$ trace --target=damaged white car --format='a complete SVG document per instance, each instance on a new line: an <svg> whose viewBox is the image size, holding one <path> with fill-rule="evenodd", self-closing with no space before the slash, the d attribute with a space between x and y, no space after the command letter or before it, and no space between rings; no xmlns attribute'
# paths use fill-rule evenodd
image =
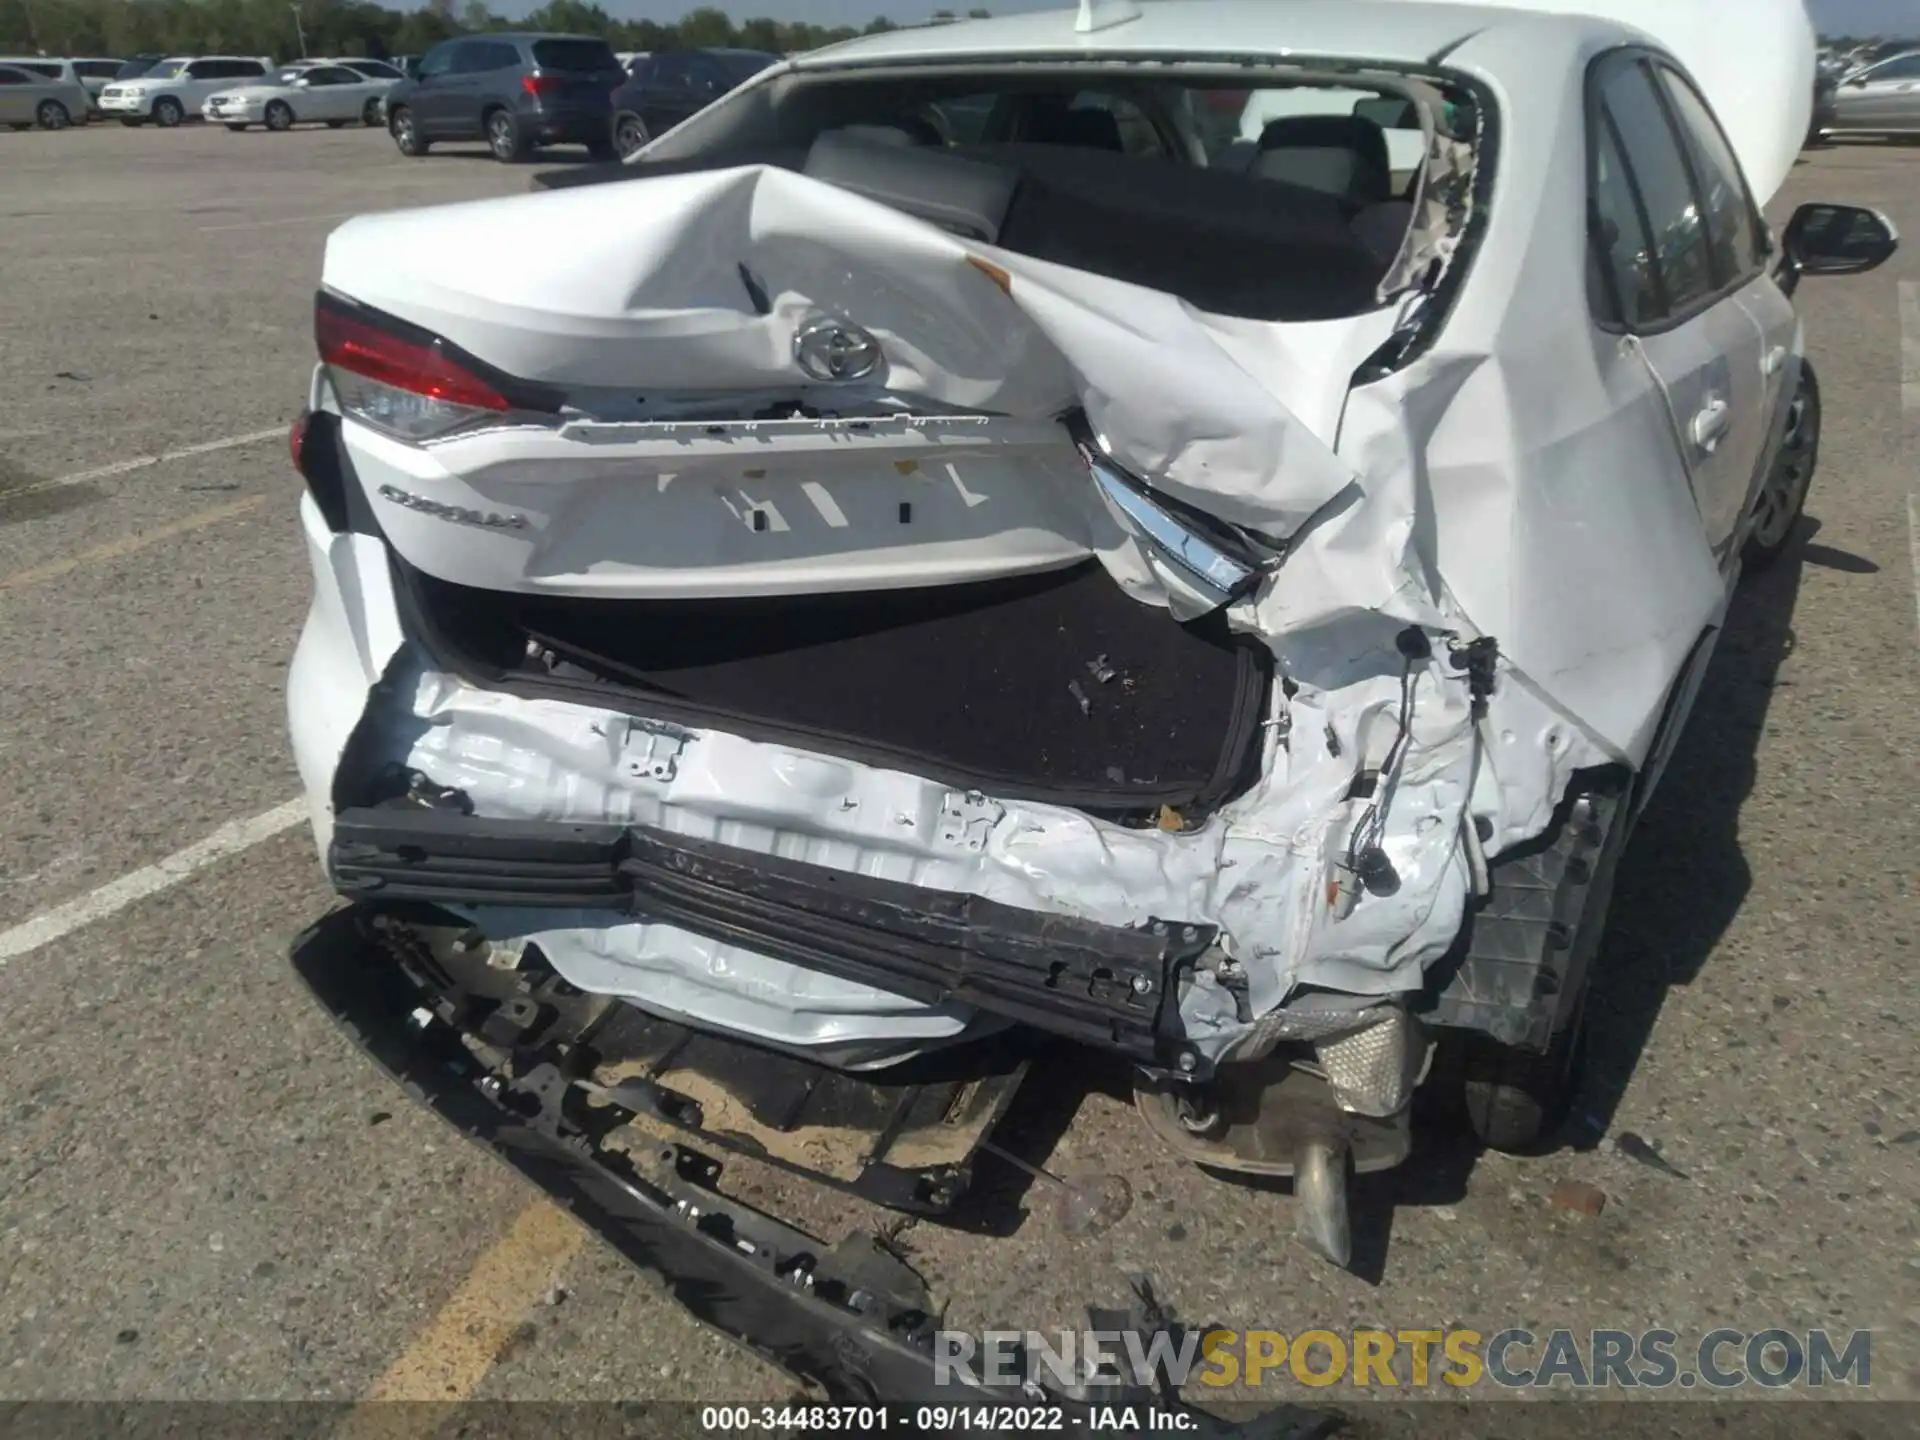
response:
<svg viewBox="0 0 1920 1440"><path fill-rule="evenodd" d="M290 676L291 733L329 875L352 907L353 944L303 945L302 973L392 1069L669 1274L706 1276L696 1308L794 1366L875 1387L909 1302L879 1283L828 1282L828 1253L702 1189L690 1229L668 1205L696 1147L735 1148L907 1211L950 1207L1036 1042L1096 1046L1130 1061L1151 1130L1208 1168L1295 1176L1303 1235L1345 1259L1344 1176L1405 1158L1409 1099L1444 1041L1486 1142L1531 1143L1564 1097L1614 864L1689 711L1742 567L1785 546L1813 471L1820 405L1790 298L1800 275L1869 270L1896 244L1882 216L1840 204L1804 207L1777 237L1760 218L1804 136L1813 36L1796 0L1756 4L1729 38L1703 2L1463 7L1406 0L1088 4L1074 11L889 33L787 60L617 166L542 193L360 218L331 234L316 308L319 364L295 443L316 595ZM817 1332L861 1340L772 1339L728 1304L804 1269Z"/></svg>

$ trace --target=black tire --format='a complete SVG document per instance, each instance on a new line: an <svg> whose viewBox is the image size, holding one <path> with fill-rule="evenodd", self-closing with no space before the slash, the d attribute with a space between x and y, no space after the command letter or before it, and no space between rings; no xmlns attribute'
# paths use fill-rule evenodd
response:
<svg viewBox="0 0 1920 1440"><path fill-rule="evenodd" d="M145 123L144 119L136 118L123 118L119 122L124 126L130 128L137 128Z"/></svg>
<svg viewBox="0 0 1920 1440"><path fill-rule="evenodd" d="M651 137L645 122L637 115L624 112L615 118L613 133L613 145L619 156L623 158L635 152L647 143Z"/></svg>
<svg viewBox="0 0 1920 1440"><path fill-rule="evenodd" d="M405 106L391 111L388 122L388 130L401 154L411 157L421 157L428 153L429 143L419 135L411 111Z"/></svg>
<svg viewBox="0 0 1920 1440"><path fill-rule="evenodd" d="M501 108L496 108L483 115L483 131L494 158L502 163L519 163L528 159L531 149L511 112Z"/></svg>
<svg viewBox="0 0 1920 1440"><path fill-rule="evenodd" d="M169 96L164 96L154 102L151 112L151 117L155 123L163 128L173 128L179 126L185 118L184 108L178 100Z"/></svg>
<svg viewBox="0 0 1920 1440"><path fill-rule="evenodd" d="M1508 1153L1533 1152L1564 1118L1579 1084L1585 1054L1587 995L1591 982L1586 979L1572 1015L1553 1038L1545 1054L1504 1045L1483 1035L1462 1036L1459 1068L1464 1115L1475 1136L1489 1148Z"/></svg>
<svg viewBox="0 0 1920 1440"><path fill-rule="evenodd" d="M290 130L295 122L295 116L291 107L284 101L276 100L269 103L265 109L263 117L266 129L272 132L284 132Z"/></svg>
<svg viewBox="0 0 1920 1440"><path fill-rule="evenodd" d="M40 128L47 130L63 130L70 127L72 122L71 114L60 101L49 99L41 102L36 111L36 122Z"/></svg>
<svg viewBox="0 0 1920 1440"><path fill-rule="evenodd" d="M381 124L381 102L377 99L369 99L363 108L361 117L363 125L368 128L378 128Z"/></svg>
<svg viewBox="0 0 1920 1440"><path fill-rule="evenodd" d="M241 122L227 122L225 127L234 133L241 133L249 129L248 124Z"/></svg>
<svg viewBox="0 0 1920 1440"><path fill-rule="evenodd" d="M1820 389L1811 363L1803 361L1796 394L1791 402L1786 429L1767 476L1755 500L1752 522L1743 551L1743 566L1748 572L1762 571L1776 563L1787 548L1797 528L1817 466L1821 419Z"/></svg>

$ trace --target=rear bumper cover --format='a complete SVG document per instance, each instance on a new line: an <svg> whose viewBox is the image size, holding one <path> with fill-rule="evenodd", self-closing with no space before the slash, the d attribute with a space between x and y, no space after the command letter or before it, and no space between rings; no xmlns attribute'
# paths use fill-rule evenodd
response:
<svg viewBox="0 0 1920 1440"><path fill-rule="evenodd" d="M934 1004L956 1001L1056 1035L1120 1052L1138 1063L1194 1075L1208 1068L1204 1055L1185 1042L1177 1001L1181 977L1217 939L1213 926L1156 922L1137 929L1032 911L971 895L905 884L680 836L651 827L479 818L453 808L348 808L337 815L326 863L337 890L352 898L473 906L585 908L653 918L825 974Z"/></svg>
<svg viewBox="0 0 1920 1440"><path fill-rule="evenodd" d="M941 1383L934 1368L930 1303L913 1273L857 1236L829 1247L769 1216L697 1185L701 1156L677 1147L664 1146L661 1171L644 1175L617 1170L571 1131L552 1091L502 1086L478 1068L455 1030L443 1022L420 1023L423 994L374 939L362 907L332 913L294 939L291 956L295 970L336 1023L408 1092L534 1183L638 1267L659 1275L668 1290L699 1319L739 1339L758 1355L844 1402L948 1406L1012 1400L1011 1411L1033 1404L1063 1407L1069 1428L1084 1428L1095 1403L1184 1408L1161 1393L1126 1384L1075 1400L1046 1391L986 1389L961 1381ZM1331 1433L1338 1421L1328 1413L1281 1407L1240 1426L1189 1410L1183 1432L1201 1436L1261 1435L1276 1440L1311 1440ZM1010 1413L1001 1427L1009 1432L1030 1428Z"/></svg>

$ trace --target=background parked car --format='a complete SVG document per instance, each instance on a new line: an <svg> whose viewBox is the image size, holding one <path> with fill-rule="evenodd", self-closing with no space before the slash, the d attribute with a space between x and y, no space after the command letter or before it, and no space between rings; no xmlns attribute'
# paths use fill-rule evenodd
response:
<svg viewBox="0 0 1920 1440"><path fill-rule="evenodd" d="M53 76L24 68L19 62L0 61L0 121L19 131L36 126L50 130L63 129L74 123L84 123L88 113L88 96L83 84L69 72Z"/></svg>
<svg viewBox="0 0 1920 1440"><path fill-rule="evenodd" d="M382 125L381 98L402 77L382 62L363 61L354 63L319 61L284 67L257 83L219 91L208 97L201 112L210 123L221 123L237 133L257 123L272 131L285 131L300 123L323 123L335 129L357 121L371 127ZM370 75L369 68L384 73Z"/></svg>
<svg viewBox="0 0 1920 1440"><path fill-rule="evenodd" d="M165 58L136 79L115 81L104 88L98 101L101 112L136 126L150 120L164 128L176 126L189 117L199 115L206 99L214 92L266 76L273 68L271 60L261 57L205 56Z"/></svg>
<svg viewBox="0 0 1920 1440"><path fill-rule="evenodd" d="M726 48L657 53L634 61L629 78L613 95L615 145L621 155L626 156L780 59L767 52Z"/></svg>
<svg viewBox="0 0 1920 1440"><path fill-rule="evenodd" d="M97 113L99 95L106 85L119 75L124 63L119 59L100 57L76 57L71 62L76 76L88 92L91 108Z"/></svg>
<svg viewBox="0 0 1920 1440"><path fill-rule="evenodd" d="M1832 98L1833 114L1824 133L1920 133L1920 49L1875 62L1842 78L1834 90Z"/></svg>
<svg viewBox="0 0 1920 1440"><path fill-rule="evenodd" d="M169 57L157 52L143 52L123 60L110 78L110 81L126 81L145 75Z"/></svg>
<svg viewBox="0 0 1920 1440"><path fill-rule="evenodd" d="M526 159L541 144L584 144L596 159L613 159L611 94L624 73L606 41L587 37L545 34L488 34L445 41L423 57L418 77L401 83L388 96L389 128L401 153L419 157L436 142L485 140L497 160L508 162Z"/></svg>

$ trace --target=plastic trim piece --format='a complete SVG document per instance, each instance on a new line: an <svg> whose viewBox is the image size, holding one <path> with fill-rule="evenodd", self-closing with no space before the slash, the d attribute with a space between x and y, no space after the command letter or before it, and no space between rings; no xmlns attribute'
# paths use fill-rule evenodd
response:
<svg viewBox="0 0 1920 1440"><path fill-rule="evenodd" d="M1179 979L1217 939L1213 926L1154 921L1144 928L1117 927L746 851L644 827L480 818L449 809L395 807L343 809L336 818L327 864L337 890L352 898L423 901L446 906L516 906L602 909L663 922L825 974L934 1004L956 1001L1065 1038L1119 1052L1139 1063L1200 1077L1210 1066L1186 1041L1177 1003Z"/></svg>

